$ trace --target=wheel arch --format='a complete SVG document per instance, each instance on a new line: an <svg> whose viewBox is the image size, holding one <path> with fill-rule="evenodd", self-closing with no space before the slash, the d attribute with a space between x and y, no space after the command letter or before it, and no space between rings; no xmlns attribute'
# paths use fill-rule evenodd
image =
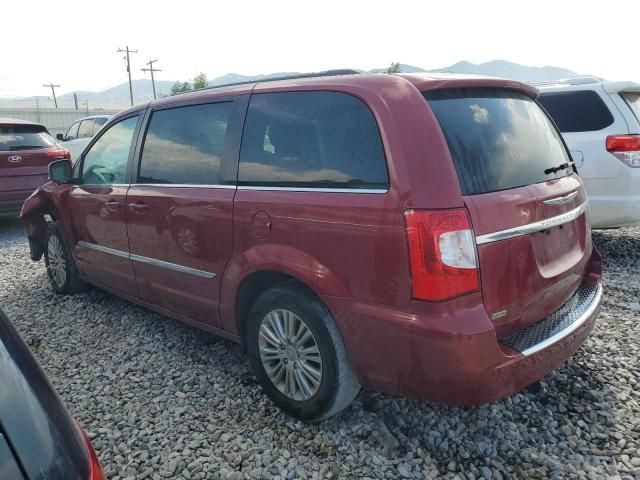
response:
<svg viewBox="0 0 640 480"><path fill-rule="evenodd" d="M221 288L220 314L223 328L231 333L242 336L241 327L252 304L260 293L269 287L281 282L295 280L318 298L328 295L333 296L350 296L348 287L322 263L307 253L289 246L270 244L255 245L231 260L224 273Z"/></svg>

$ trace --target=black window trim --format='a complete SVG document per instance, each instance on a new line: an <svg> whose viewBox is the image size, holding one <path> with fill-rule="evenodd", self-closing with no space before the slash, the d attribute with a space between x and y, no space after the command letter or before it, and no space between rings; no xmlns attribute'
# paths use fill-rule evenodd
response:
<svg viewBox="0 0 640 480"><path fill-rule="evenodd" d="M385 194L389 192L391 188L391 178L386 145L380 129L380 125L377 116L365 99L353 93L334 88L300 88L302 89L272 90L252 92L251 97L259 95L278 93L298 93L321 92L333 92L351 96L358 100L370 113L375 124L378 135L380 139L387 177L387 181L385 186L378 187L364 187L360 188L356 187L306 186L291 186L268 184L239 180L239 157L238 160L238 175L237 180L238 190L253 191L311 192L324 193L349 193L372 194ZM243 131L246 120L246 114L243 124ZM247 102L247 114L248 112L249 102Z"/></svg>
<svg viewBox="0 0 640 480"><path fill-rule="evenodd" d="M149 107L141 124L140 132L133 157L134 159L130 178L132 187L163 188L190 188L213 189L237 189L238 156L239 158L241 132L244 125L245 117L249 101L249 94L236 94L172 102L166 104L156 105ZM142 153L151 119L154 112L192 106L212 104L218 103L233 103L227 126L225 140L225 147L221 159L220 170L221 174L220 183L216 184L166 184L144 183L138 182Z"/></svg>
<svg viewBox="0 0 640 480"><path fill-rule="evenodd" d="M102 129L99 135L94 135L91 139L90 143L84 149L78 162L78 168L73 180L76 187L92 187L129 186L131 183L131 169L134 151L136 150L139 139L140 130L147 113L143 108L126 114L119 117L110 119L103 127L107 127ZM125 183L99 184L86 184L80 183L86 154L100 138L114 126L123 121L137 116L138 120L133 135L129 151L125 173L125 179L130 180Z"/></svg>

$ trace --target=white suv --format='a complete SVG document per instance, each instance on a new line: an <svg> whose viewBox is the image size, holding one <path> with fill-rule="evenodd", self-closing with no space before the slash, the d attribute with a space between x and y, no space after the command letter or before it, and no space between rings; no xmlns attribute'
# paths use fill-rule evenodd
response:
<svg viewBox="0 0 640 480"><path fill-rule="evenodd" d="M536 85L540 92L539 100L557 124L562 133L585 185L589 199L593 228L613 228L640 225L640 85L632 82L611 82L589 77Z"/></svg>

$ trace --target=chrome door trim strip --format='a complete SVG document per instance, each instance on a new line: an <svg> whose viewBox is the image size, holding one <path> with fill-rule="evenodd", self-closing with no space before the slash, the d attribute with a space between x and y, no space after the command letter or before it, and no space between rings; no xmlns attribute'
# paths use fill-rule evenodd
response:
<svg viewBox="0 0 640 480"><path fill-rule="evenodd" d="M73 187L76 188L81 188L85 187L98 188L119 187L129 187L130 185L131 184L123 183L110 183L105 184L74 184Z"/></svg>
<svg viewBox="0 0 640 480"><path fill-rule="evenodd" d="M171 270L194 275L206 278L213 278L217 275L214 273L196 269L173 263L134 254L130 254L130 259L134 261L151 265Z"/></svg>
<svg viewBox="0 0 640 480"><path fill-rule="evenodd" d="M194 188L217 189L236 189L236 185L210 184L166 184L144 183L136 183L129 186L134 187L156 187L171 188Z"/></svg>
<svg viewBox="0 0 640 480"><path fill-rule="evenodd" d="M578 194L577 190L566 195L553 198L552 199L544 200L543 203L547 205L560 205L565 204L571 202Z"/></svg>
<svg viewBox="0 0 640 480"><path fill-rule="evenodd" d="M389 189L369 189L347 188L328 188L320 187L316 188L312 187L279 187L265 186L239 185L237 190L254 191L272 191L295 192L308 192L331 193L349 193L372 194L383 194L388 193Z"/></svg>
<svg viewBox="0 0 640 480"><path fill-rule="evenodd" d="M560 215L514 228L506 229L478 236L476 236L476 244L479 245L521 236L555 227L573 221L581 216L587 209L587 201L578 207L570 211Z"/></svg>
<svg viewBox="0 0 640 480"><path fill-rule="evenodd" d="M601 283L598 283L598 289L590 305L577 320L564 329L541 342L521 352L524 357L530 356L538 352L559 341L572 333L589 320L600 304L600 301L603 294L603 288Z"/></svg>
<svg viewBox="0 0 640 480"><path fill-rule="evenodd" d="M115 249L110 248L88 242L83 241L79 241L78 246L86 248L91 249L116 256L129 259L130 258L129 253Z"/></svg>
<svg viewBox="0 0 640 480"><path fill-rule="evenodd" d="M201 270L177 264L130 253L115 249L83 241L79 241L78 246L98 251L134 261L176 271L206 278L213 278L217 275L214 273Z"/></svg>

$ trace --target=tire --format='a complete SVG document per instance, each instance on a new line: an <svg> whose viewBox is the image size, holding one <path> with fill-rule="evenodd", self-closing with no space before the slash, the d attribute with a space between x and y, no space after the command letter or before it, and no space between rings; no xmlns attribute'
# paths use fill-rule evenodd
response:
<svg viewBox="0 0 640 480"><path fill-rule="evenodd" d="M247 322L246 336L248 353L253 370L263 390L274 403L289 415L303 421L318 422L337 414L351 403L361 389L356 375L349 362L342 338L331 314L323 303L305 288L295 283L288 282L267 290L258 297L251 310Z"/></svg>
<svg viewBox="0 0 640 480"><path fill-rule="evenodd" d="M49 224L47 232L44 255L47 272L52 289L59 294L70 294L77 293L86 289L86 285L80 278L73 258L60 228L57 223Z"/></svg>

